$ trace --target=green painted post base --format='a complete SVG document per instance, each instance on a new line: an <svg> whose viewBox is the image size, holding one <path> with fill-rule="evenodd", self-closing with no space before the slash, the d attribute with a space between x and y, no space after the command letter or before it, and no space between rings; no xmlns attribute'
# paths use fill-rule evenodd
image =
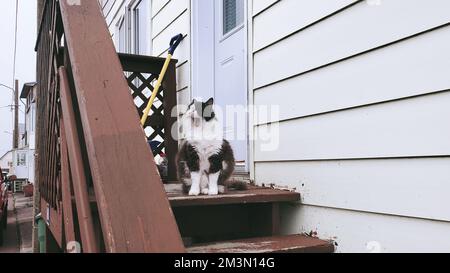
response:
<svg viewBox="0 0 450 273"><path fill-rule="evenodd" d="M39 214L36 216L36 220L38 227L38 233L39 249L39 253L46 253L46 224L44 220L41 216L41 214Z"/></svg>

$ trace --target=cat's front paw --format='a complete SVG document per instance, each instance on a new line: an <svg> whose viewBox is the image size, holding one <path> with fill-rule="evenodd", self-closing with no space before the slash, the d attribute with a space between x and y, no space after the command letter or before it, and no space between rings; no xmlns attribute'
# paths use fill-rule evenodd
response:
<svg viewBox="0 0 450 273"><path fill-rule="evenodd" d="M191 189L189 193L189 196L199 196L200 194L200 190L196 189Z"/></svg>
<svg viewBox="0 0 450 273"><path fill-rule="evenodd" d="M208 190L208 195L213 196L218 195L219 193L219 192L218 188L213 188Z"/></svg>

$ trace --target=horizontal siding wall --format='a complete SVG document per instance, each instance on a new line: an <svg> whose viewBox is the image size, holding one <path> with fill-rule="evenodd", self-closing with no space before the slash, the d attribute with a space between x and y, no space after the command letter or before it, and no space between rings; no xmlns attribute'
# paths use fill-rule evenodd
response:
<svg viewBox="0 0 450 273"><path fill-rule="evenodd" d="M254 58L255 66L255 87L257 88L310 70L398 40L449 22L448 8L449 2L445 0L422 1L418 0L386 0L379 6L371 6L364 1L345 10L272 46L269 50L264 50L256 53ZM258 35L265 37L265 31L256 31L258 23L263 23L255 19L255 41L259 41ZM335 1L325 1L322 5L328 5ZM279 5L293 0L280 1ZM283 20L287 24L293 20ZM277 28L284 26L276 23ZM274 17L270 15L268 20ZM289 65L285 64L288 59Z"/></svg>
<svg viewBox="0 0 450 273"><path fill-rule="evenodd" d="M282 98L296 98L287 100L278 99L276 104L280 106L280 117L262 117L256 121L258 124L308 116L348 108L431 93L448 89L450 85L450 77L447 76L450 65L450 58L440 58L447 53L450 46L450 27L444 27L384 48L372 51L300 76L292 78L255 91L255 102L262 105L272 103L274 94L278 94Z"/></svg>
<svg viewBox="0 0 450 273"><path fill-rule="evenodd" d="M105 3L103 7L103 13L106 19L106 22L109 28L111 34L115 34L114 33L116 29L116 25L120 19L123 14L124 10L126 6L129 2L129 0L107 0L109 1Z"/></svg>
<svg viewBox="0 0 450 273"><path fill-rule="evenodd" d="M266 9L278 2L282 0L255 0L257 1L253 1L253 15L256 15L262 12Z"/></svg>
<svg viewBox="0 0 450 273"><path fill-rule="evenodd" d="M334 159L403 157L438 156L450 155L450 91L442 93L405 100L354 109L283 122L270 126L262 125L257 127L256 132L263 139L268 138L278 144L277 149L257 150L255 157L257 162L262 161L323 160ZM258 140L255 146L260 147L267 145L266 141Z"/></svg>
<svg viewBox="0 0 450 273"><path fill-rule="evenodd" d="M450 204L446 195L450 190L450 124L448 120L450 113L450 13L450 1L386 0L377 5L370 1L283 0L279 1L257 1L253 2L253 99L255 105L274 105L279 107L279 116L254 116L255 147L254 158L256 183L273 184L298 190L302 195L302 206L286 207L283 214L283 225L286 233L318 231L319 236L336 240L340 252L369 251L373 242L379 242L383 252L412 251L450 251L450 240L440 240L450 229ZM423 233L434 234L426 244L421 237Z"/></svg>
<svg viewBox="0 0 450 273"><path fill-rule="evenodd" d="M191 47L190 38L191 34L190 13L190 0L153 0L152 9L152 16L153 36L152 40L153 46L153 53L155 56L164 57L167 55L167 51L169 47L169 43L172 37L180 33L186 35L185 39L180 45L175 53L174 58L178 59L177 70L177 80L178 104L188 104L190 97L190 57Z"/></svg>
<svg viewBox="0 0 450 273"><path fill-rule="evenodd" d="M380 214L305 205L299 206L282 206L281 222L282 232L289 234L296 234L300 232L318 232L321 237L334 240L337 244L335 252L342 253L430 253L450 253L450 247L449 241L450 235L450 231L449 224L445 222L432 221L414 218L402 217Z"/></svg>
<svg viewBox="0 0 450 273"><path fill-rule="evenodd" d="M302 204L308 205L385 214L443 221L450 222L450 200L448 196L450 189L450 158L402 158L404 159L362 160L353 160L307 161L267 163L257 164L256 172L267 181L290 188L295 188L302 193Z"/></svg>
<svg viewBox="0 0 450 273"><path fill-rule="evenodd" d="M190 98L190 6L190 0L151 0L151 13L152 35L151 39L152 47L152 55L165 58L169 47L169 43L172 37L180 33L186 35L185 40L180 45L175 53L174 58L178 60L177 69L177 80L178 104L185 104L189 102ZM124 9L130 4L130 0L108 0L103 2L103 12L112 35L115 32L118 21L124 13Z"/></svg>
<svg viewBox="0 0 450 273"><path fill-rule="evenodd" d="M336 0L332 1L326 0L318 0L314 1L308 0L286 1L277 1L271 0L267 3L263 5L264 1L255 0L256 9L255 12L257 13L266 8L272 4L277 3L275 5L265 12L256 17L254 21L254 34L255 38L254 43L254 51L258 51L276 41L288 36L333 13L344 7L356 2L355 0ZM273 18L284 18L276 23L273 22ZM299 10L303 16L299 17Z"/></svg>

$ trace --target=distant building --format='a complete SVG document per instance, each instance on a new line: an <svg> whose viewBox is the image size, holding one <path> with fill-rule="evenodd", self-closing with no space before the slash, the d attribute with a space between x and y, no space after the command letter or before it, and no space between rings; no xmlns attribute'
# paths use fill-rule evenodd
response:
<svg viewBox="0 0 450 273"><path fill-rule="evenodd" d="M33 183L35 182L35 150L36 142L35 144L36 121L36 83L28 83L23 86L20 98L26 100L25 121L25 133L22 138L23 147L27 150L27 158L28 178L28 182Z"/></svg>
<svg viewBox="0 0 450 273"><path fill-rule="evenodd" d="M23 176L23 178L28 177L28 174L26 170L25 172L26 162L26 157L24 153L26 153L26 148L24 144L23 137L25 133L25 124L19 124L19 144L18 148L12 151L13 163L11 170L10 169L11 174L16 175L20 180Z"/></svg>
<svg viewBox="0 0 450 273"><path fill-rule="evenodd" d="M12 165L9 173L17 177L14 187L14 191L22 191L22 186L28 183L34 183L35 177L35 137L36 115L36 83L28 83L23 86L20 96L21 100L26 100L25 123L23 124L19 124L19 148L12 151Z"/></svg>
<svg viewBox="0 0 450 273"><path fill-rule="evenodd" d="M0 167L3 173L9 174L13 164L12 153L13 155L12 150L10 150L0 157Z"/></svg>

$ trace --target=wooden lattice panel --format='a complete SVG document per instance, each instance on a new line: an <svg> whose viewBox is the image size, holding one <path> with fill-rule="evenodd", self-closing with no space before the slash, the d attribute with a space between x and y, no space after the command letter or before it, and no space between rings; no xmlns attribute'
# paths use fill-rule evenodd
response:
<svg viewBox="0 0 450 273"><path fill-rule="evenodd" d="M156 141L161 142L153 151L154 156L158 159L160 154L163 153L167 156L169 162L168 167L168 176L162 178L166 181L176 181L175 162L175 157L178 147L177 141L171 134L173 125L176 121L176 117L172 117L173 110L176 106L175 61L173 61L170 66L163 82L162 87L156 97L155 103L152 106L150 114L144 126L144 130L149 142ZM148 102L150 98L165 59L151 57L123 54L119 54L121 59L125 74L139 117L143 115Z"/></svg>
<svg viewBox="0 0 450 273"><path fill-rule="evenodd" d="M145 74L137 72L127 73L126 78L131 91L132 96L138 111L138 115L141 117L143 115L149 99L154 89L154 82L157 80L158 74ZM165 151L164 138L165 140L164 123L164 90L160 90L156 97L155 104L151 107L150 117L144 126L144 131L146 132L149 142L154 140L162 142L154 151L154 157Z"/></svg>

